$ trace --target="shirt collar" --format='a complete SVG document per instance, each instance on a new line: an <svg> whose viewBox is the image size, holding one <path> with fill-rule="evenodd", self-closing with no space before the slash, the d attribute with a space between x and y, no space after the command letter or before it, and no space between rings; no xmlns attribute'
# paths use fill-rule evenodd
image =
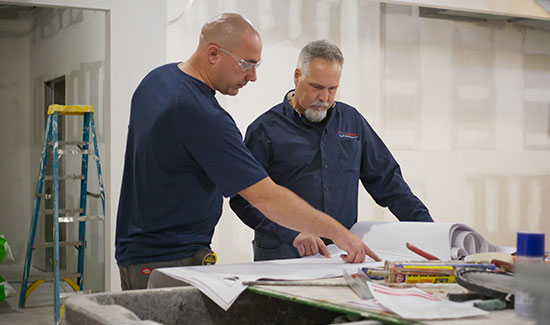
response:
<svg viewBox="0 0 550 325"><path fill-rule="evenodd" d="M284 106L289 110L295 115L301 117L302 115L292 106L290 102L293 97L294 97L295 93L295 89L291 89L293 90L288 91L284 98Z"/></svg>

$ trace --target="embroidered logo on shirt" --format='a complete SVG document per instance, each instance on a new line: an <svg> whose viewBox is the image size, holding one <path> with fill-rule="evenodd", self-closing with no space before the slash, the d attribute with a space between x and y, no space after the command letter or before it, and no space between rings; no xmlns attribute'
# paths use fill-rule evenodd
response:
<svg viewBox="0 0 550 325"><path fill-rule="evenodd" d="M342 138L345 138L358 139L358 134L356 133L351 133L340 131L338 131L338 136Z"/></svg>
<svg viewBox="0 0 550 325"><path fill-rule="evenodd" d="M152 269L150 268L141 268L141 273L144 275L150 275L152 271Z"/></svg>

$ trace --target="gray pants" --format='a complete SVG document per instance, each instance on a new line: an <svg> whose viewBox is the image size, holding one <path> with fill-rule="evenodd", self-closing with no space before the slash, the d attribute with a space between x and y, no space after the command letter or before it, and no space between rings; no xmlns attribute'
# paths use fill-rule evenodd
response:
<svg viewBox="0 0 550 325"><path fill-rule="evenodd" d="M200 265L200 263L195 257L189 257L187 258L170 261L139 264L135 264L127 266L119 266L119 271L121 279L122 290L129 290L146 289L151 271L157 268Z"/></svg>

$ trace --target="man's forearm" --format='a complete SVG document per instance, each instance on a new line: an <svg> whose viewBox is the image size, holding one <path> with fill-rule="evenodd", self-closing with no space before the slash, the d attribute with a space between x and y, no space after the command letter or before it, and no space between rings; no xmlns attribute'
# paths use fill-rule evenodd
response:
<svg viewBox="0 0 550 325"><path fill-rule="evenodd" d="M274 183L269 177L240 192L240 194L265 215L269 219L281 225L298 231L307 232L322 237L333 239L345 232L346 228L333 218L322 212L313 208L305 201L289 190Z"/></svg>
<svg viewBox="0 0 550 325"><path fill-rule="evenodd" d="M251 228L262 233L278 239L291 245L298 234L298 232L280 225L266 217L257 209L249 203L249 202L239 195L234 195L230 201L230 207L245 224Z"/></svg>

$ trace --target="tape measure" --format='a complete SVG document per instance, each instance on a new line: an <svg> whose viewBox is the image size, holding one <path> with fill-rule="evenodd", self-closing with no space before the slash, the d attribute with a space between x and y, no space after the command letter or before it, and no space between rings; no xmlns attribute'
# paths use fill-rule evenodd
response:
<svg viewBox="0 0 550 325"><path fill-rule="evenodd" d="M216 264L217 260L217 256L215 252L211 251L211 252L207 254L202 258L202 262L201 265L212 265Z"/></svg>
<svg viewBox="0 0 550 325"><path fill-rule="evenodd" d="M202 247L197 250L193 256L193 264L196 265L214 265L217 261L217 255L212 250L207 247Z"/></svg>

